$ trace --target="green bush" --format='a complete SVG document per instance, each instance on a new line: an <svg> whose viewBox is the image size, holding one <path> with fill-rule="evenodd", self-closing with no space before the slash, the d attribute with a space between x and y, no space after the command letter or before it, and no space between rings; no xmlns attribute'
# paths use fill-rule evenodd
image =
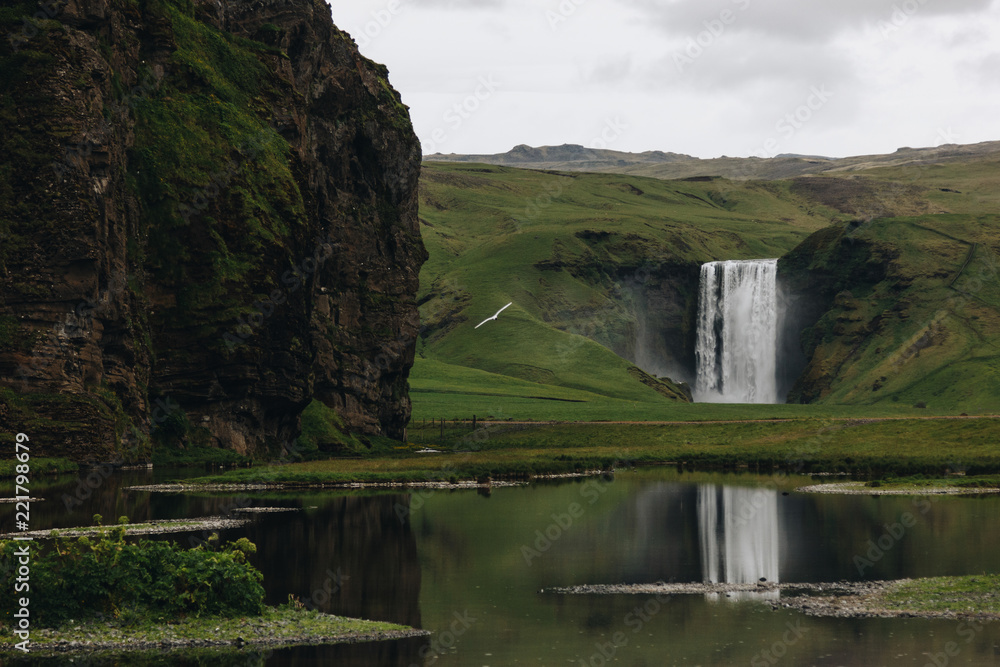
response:
<svg viewBox="0 0 1000 667"><path fill-rule="evenodd" d="M0 541L0 571L15 572L18 564L14 551L27 544L30 550L30 592L15 593L13 585L4 586L0 594L1 619L7 624L12 623L17 597L29 597L33 624L44 627L57 627L69 619L80 620L100 615L126 623L142 616L182 615L231 617L262 614L264 594L261 573L247 561L247 555L256 551L255 545L245 538L221 546L214 535L205 545L186 550L174 542L141 539L135 542L125 541L126 528L121 525L101 532L100 538L56 539L48 549L39 542Z"/></svg>

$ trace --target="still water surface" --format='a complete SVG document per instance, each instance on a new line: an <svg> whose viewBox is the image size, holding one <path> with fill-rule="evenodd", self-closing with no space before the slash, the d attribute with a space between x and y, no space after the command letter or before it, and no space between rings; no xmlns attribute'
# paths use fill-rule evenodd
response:
<svg viewBox="0 0 1000 667"><path fill-rule="evenodd" d="M224 494L165 494L123 490L125 486L191 475L190 470L117 473L68 510L64 494L75 495L79 481L74 475L35 492L47 499L32 506L33 529L89 524L93 513L103 514L106 524L125 514L133 521L213 515L248 506L292 506L299 511L260 515L246 528L222 532L223 540L246 536L259 546L255 564L262 570L269 604L283 603L290 593L329 613L396 622L433 630L431 638L350 646L234 652L232 659L188 653L152 657L147 664L310 665L593 665L918 665L1000 665L1000 623L972 626L965 622L910 619L815 619L793 611L776 611L756 596L564 596L539 592L549 587L594 583L749 581L817 582L1000 572L1000 497L932 498L804 495L790 490L808 480L744 475L696 474L661 469L619 473L611 477L481 491L419 491L411 493L323 492ZM110 659L82 664L134 664L131 659ZM2 506L3 526L12 523L13 507ZM907 512L916 524L899 532ZM172 535L182 542L207 535Z"/></svg>

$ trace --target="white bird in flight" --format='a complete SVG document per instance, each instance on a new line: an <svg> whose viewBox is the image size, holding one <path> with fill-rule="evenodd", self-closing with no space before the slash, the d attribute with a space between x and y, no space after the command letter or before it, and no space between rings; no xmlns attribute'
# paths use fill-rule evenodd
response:
<svg viewBox="0 0 1000 667"><path fill-rule="evenodd" d="M486 319L475 327L477 330L481 326L487 322L492 320L496 320L500 313L511 305L512 305L512 301L499 310L492 316Z"/></svg>

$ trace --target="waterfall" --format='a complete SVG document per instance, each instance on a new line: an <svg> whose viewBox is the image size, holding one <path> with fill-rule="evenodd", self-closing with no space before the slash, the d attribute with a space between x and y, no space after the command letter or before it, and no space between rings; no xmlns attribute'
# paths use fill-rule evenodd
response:
<svg viewBox="0 0 1000 667"><path fill-rule="evenodd" d="M710 584L719 582L728 583L757 583L762 576L771 582L779 582L779 536L777 502L778 496L775 490L724 486L721 490L715 485L701 485L698 489L697 506L700 554L703 581ZM729 599L766 598L778 597L776 590L762 593L732 593ZM718 501L721 494L721 509ZM713 593L710 598L718 598Z"/></svg>
<svg viewBox="0 0 1000 667"><path fill-rule="evenodd" d="M752 403L778 403L776 374L777 320L777 259L707 262L701 266L696 348L697 376L695 386L695 399L700 402Z"/></svg>

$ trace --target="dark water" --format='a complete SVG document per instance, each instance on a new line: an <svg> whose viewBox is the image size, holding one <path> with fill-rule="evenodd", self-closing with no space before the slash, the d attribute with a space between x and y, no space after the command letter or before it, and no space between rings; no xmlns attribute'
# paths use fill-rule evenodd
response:
<svg viewBox="0 0 1000 667"><path fill-rule="evenodd" d="M36 492L47 500L33 505L33 529L86 524L99 512L108 524L121 514L136 520L221 514L247 505L296 507L300 511L260 515L249 527L222 533L222 538L248 537L258 545L256 563L263 572L269 604L284 602L290 593L324 611L432 629L431 638L355 645L259 651L155 654L75 662L79 664L304 665L749 665L1000 665L1000 625L912 619L815 619L796 612L773 611L759 600L702 596L563 596L539 592L543 588L576 584L755 580L763 573L786 583L988 573L1000 572L1000 497L914 499L780 494L808 480L773 480L765 477L681 474L671 469L620 473L616 477L498 489L488 496L470 490L380 494L331 492L288 494L159 494L123 490L126 485L179 476L175 471L121 473L102 482L92 494L78 493L75 476ZM5 527L13 521L13 507L0 507ZM205 535L169 536L183 542Z"/></svg>

